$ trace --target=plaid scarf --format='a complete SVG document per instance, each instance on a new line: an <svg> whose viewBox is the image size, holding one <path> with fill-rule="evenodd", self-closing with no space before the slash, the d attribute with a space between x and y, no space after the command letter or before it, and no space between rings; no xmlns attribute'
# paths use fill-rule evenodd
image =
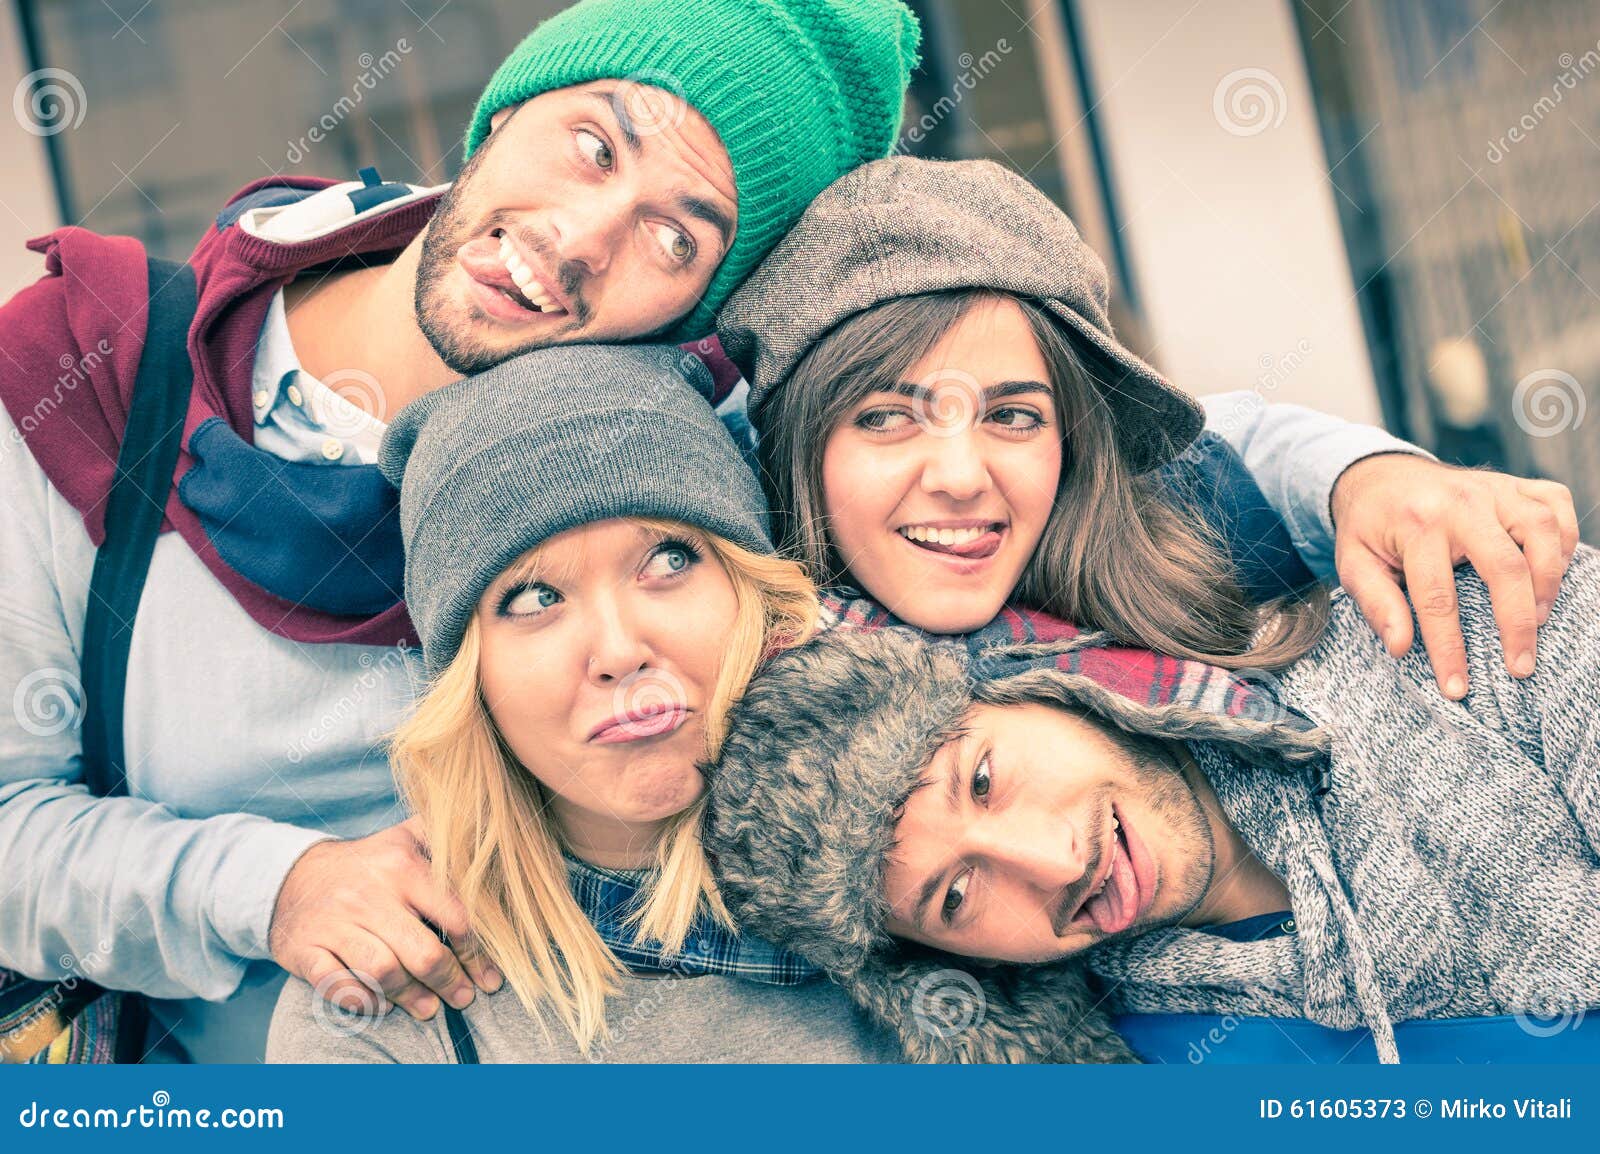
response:
<svg viewBox="0 0 1600 1154"><path fill-rule="evenodd" d="M1086 676L1124 697L1149 706L1180 705L1230 717L1277 721L1297 729L1312 729L1312 722L1280 701L1277 678L1263 670L1240 669L1232 671L1198 661L1168 656L1148 650L1118 645L1108 633L1088 631L1044 613L1007 606L986 627L967 635L938 638L899 621L886 609L848 586L823 592L820 628L872 629L891 627L910 630L925 638L965 646L975 674L984 679L1000 678L1040 667ZM1041 652L1011 651L1001 656L998 649L1036 645Z"/></svg>
<svg viewBox="0 0 1600 1154"><path fill-rule="evenodd" d="M754 938L738 936L703 911L697 915L680 953L668 956L656 942L637 944L627 919L639 906L641 888L653 871L608 869L570 858L566 858L570 890L603 941L631 972L649 974L669 973L681 976L726 975L764 984L787 986L802 984L818 974L818 969L796 954Z"/></svg>

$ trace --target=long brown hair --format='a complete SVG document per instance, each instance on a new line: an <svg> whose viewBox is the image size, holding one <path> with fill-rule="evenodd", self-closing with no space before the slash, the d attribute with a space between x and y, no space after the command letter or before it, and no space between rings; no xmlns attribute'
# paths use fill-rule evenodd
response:
<svg viewBox="0 0 1600 1154"><path fill-rule="evenodd" d="M849 576L832 543L824 499L822 462L828 437L868 394L894 387L977 303L998 298L1013 300L1025 314L1049 371L1049 382L1063 433L1062 471L1053 513L1010 601L1106 632L1129 644L1234 668L1276 668L1300 658L1316 643L1326 622L1326 594L1320 587L1258 607L1247 601L1220 537L1179 493L1150 476L1134 476L1118 449L1112 417L1091 369L1064 327L1035 302L983 288L908 296L882 303L843 322L815 345L757 415L762 429L760 457L781 551L804 560L821 586L843 584Z"/></svg>

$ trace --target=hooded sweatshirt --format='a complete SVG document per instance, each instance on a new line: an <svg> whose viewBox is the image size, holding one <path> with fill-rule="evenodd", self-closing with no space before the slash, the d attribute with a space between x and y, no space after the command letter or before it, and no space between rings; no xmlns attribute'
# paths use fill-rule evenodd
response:
<svg viewBox="0 0 1600 1154"><path fill-rule="evenodd" d="M1568 1021L1600 1003L1600 643L1600 554L1580 546L1540 641L1537 674L1521 682L1504 669L1490 598L1480 579L1464 570L1457 583L1473 688L1461 704L1440 696L1425 658L1416 650L1398 663L1387 656L1347 595L1336 593L1330 627L1315 651L1285 672L1275 688L1280 705L1309 717L1333 737L1325 773L1285 772L1252 764L1226 743L1198 740L1187 745L1239 834L1290 891L1296 934L1240 943L1198 930L1171 928L1094 947L1084 956L1116 1012L1184 1012L1303 1017L1339 1029L1371 1029L1381 1060L1395 1062L1394 1022L1514 1013Z"/></svg>

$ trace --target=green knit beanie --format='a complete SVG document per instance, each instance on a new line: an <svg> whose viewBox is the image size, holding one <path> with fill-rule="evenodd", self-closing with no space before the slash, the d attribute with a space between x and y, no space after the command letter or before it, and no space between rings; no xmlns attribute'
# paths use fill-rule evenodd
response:
<svg viewBox="0 0 1600 1154"><path fill-rule="evenodd" d="M917 61L920 28L902 0L582 0L536 27L498 68L479 101L466 138L467 156L484 141L494 113L544 92L600 79L631 79L671 91L703 115L717 133L731 158L738 199L737 235L698 306L681 322L674 339L691 339L711 331L717 309L798 218L813 197L851 168L888 154L898 135L905 90Z"/></svg>

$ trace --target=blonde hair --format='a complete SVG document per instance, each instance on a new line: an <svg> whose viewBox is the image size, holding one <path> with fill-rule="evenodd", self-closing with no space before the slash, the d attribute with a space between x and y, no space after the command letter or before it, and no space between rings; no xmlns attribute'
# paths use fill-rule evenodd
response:
<svg viewBox="0 0 1600 1154"><path fill-rule="evenodd" d="M463 903L477 942L530 1013L544 1025L541 1006L554 1011L584 1050L605 1033L605 998L615 993L624 969L589 921L568 887L561 829L549 814L545 790L509 749L483 700L479 675L480 633L475 615L456 654L391 741L391 760L402 797L422 823L434 873ZM819 613L817 591L799 564L778 556L759 554L677 522L639 518L636 525L701 542L727 573L736 595L736 618L705 716L705 756L714 761L726 734L727 716L764 658L811 635ZM637 942L659 941L668 957L681 949L697 913L704 910L726 926L730 924L699 840L701 801L669 821L655 843L655 875L630 918ZM538 554L536 548L514 564L523 565Z"/></svg>

